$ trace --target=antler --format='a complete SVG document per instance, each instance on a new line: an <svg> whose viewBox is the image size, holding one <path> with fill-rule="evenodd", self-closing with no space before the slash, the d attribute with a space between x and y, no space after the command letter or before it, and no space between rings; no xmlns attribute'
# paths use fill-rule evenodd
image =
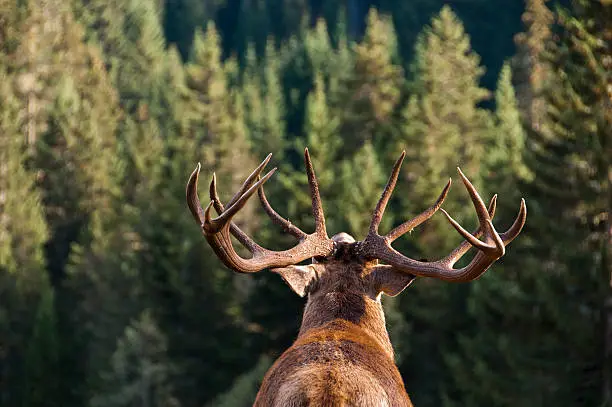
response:
<svg viewBox="0 0 612 407"><path fill-rule="evenodd" d="M333 241L327 236L323 211L317 181L307 148L305 154L306 169L311 192L313 213L316 226L315 231L311 234L307 234L276 213L269 204L262 190L262 185L275 173L276 167L260 179L260 174L270 159L271 154L249 175L239 190L228 203L226 207L220 202L216 190L216 178L213 174L209 190L211 200L206 209L202 209L197 192L197 185L200 168L199 164L189 178L186 191L188 205L194 218L200 225L207 240L217 255L227 267L238 272L247 273L257 272L267 268L285 267L316 256L328 256L333 250ZM253 194L259 189L259 196L266 212L274 222L283 226L285 230L297 237L300 241L295 247L284 251L272 251L262 247L256 243L238 227L231 220ZM230 233L253 254L250 259L244 259L237 254L232 245ZM210 210L213 205L219 214L217 218L211 219Z"/></svg>
<svg viewBox="0 0 612 407"><path fill-rule="evenodd" d="M378 259L387 264L392 266L401 271L423 277L430 277L450 281L468 281L476 279L486 271L494 262L504 255L506 246L517 237L526 221L526 204L522 198L520 209L516 219L511 227L504 233L498 234L491 221L494 215L497 195L492 198L488 209L472 184L458 167L458 171L475 207L480 226L472 235L462 227L443 209L441 210L455 229L466 239L446 257L434 262L422 262L406 257L391 247L391 243L400 236L426 221L440 208L447 194L451 184L450 179L435 204L414 218L395 228L384 236L379 235L378 228L390 197L395 187L401 166L405 156L404 151L395 164L391 175L374 212L368 234L361 244L361 252L366 257ZM473 246L479 251L468 265L460 269L453 269L454 264ZM484 241L478 240L479 236L483 236Z"/></svg>

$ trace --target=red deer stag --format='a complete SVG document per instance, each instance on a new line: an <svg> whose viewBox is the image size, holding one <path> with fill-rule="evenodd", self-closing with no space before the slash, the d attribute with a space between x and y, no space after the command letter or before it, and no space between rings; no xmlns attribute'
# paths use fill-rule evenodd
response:
<svg viewBox="0 0 612 407"><path fill-rule="evenodd" d="M491 221L496 207L496 195L487 208L473 186L459 169L459 174L469 193L479 220L479 228L471 235L442 209L449 222L466 239L444 259L431 262L419 261L406 257L392 248L392 242L427 220L438 211L450 187L450 180L433 206L382 236L377 231L396 182L405 153L397 160L387 184L374 211L368 233L364 240L356 242L350 235L341 232L330 239L327 234L318 186L309 155L306 149L305 160L312 201L312 209L316 225L314 233L307 234L279 215L268 203L262 187L276 169L260 178L260 174L270 159L271 154L256 168L225 207L218 198L214 174L210 186L210 204L203 210L197 194L199 164L187 183L187 200L189 208L214 252L227 267L240 273L254 273L268 268L282 277L292 290L301 296L308 295L301 328L294 344L280 356L266 374L254 404L259 407L324 406L412 406L394 360L394 352L386 329L381 297L382 293L392 296L398 295L418 276L453 281L469 281L477 278L505 253L505 246L519 234L526 220L526 207L523 199L517 218L507 232L498 234ZM271 251L258 245L230 220L256 191L266 212L274 222L300 241L295 247L284 251ZM473 245L478 251L467 266L456 270L453 266ZM253 254L247 259L240 257L232 247L231 234ZM295 264L313 258L312 264L300 265ZM211 218L211 206L219 215Z"/></svg>

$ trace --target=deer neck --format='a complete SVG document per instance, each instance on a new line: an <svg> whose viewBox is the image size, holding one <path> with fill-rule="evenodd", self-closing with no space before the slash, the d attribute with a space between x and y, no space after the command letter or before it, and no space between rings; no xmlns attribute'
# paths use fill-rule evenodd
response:
<svg viewBox="0 0 612 407"><path fill-rule="evenodd" d="M304 312L302 324L298 336L298 340L321 330L329 331L329 339L345 337L341 332L352 331L358 331L358 335L366 334L377 343L388 356L393 359L394 354L390 339L386 328L385 319L380 297L374 298L362 293L340 292L328 292L323 294L318 294L309 298Z"/></svg>

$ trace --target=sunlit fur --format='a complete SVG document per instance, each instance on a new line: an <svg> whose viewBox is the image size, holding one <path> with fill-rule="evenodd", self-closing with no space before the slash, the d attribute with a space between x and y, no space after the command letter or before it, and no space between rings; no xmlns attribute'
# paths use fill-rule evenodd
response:
<svg viewBox="0 0 612 407"><path fill-rule="evenodd" d="M255 403L256 407L329 406L380 406L399 407L412 405L406 393L402 379L394 361L393 349L385 325L385 320L379 294L371 285L367 277L374 264L360 260L354 253L354 241L336 238L338 249L333 257L326 259L317 265L321 273L318 279L309 289L309 294L297 340L274 364L266 374Z"/></svg>

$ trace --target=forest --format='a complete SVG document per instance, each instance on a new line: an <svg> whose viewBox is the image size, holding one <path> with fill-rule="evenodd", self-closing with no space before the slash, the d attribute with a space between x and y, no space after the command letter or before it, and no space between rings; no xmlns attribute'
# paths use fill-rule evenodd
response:
<svg viewBox="0 0 612 407"><path fill-rule="evenodd" d="M268 152L279 169L266 185L266 194L276 210L308 233L314 229L302 152L308 146L318 176L329 236L344 231L361 240L395 160L403 149L408 154L380 230L387 231L430 206L451 176L455 182L443 207L467 229L477 226L475 212L455 170L459 165L487 201L499 194L495 227L508 229L524 197L528 208L527 225L503 258L477 281L456 284L419 277L401 296L382 299L397 362L413 403L419 407L612 406L612 0L413 0L0 0L0 406L21 407L250 407L266 369L297 336L305 300L294 294L276 274L265 271L250 276L231 272L221 264L194 223L185 201L185 182L200 162L202 197L214 172L221 198L225 203ZM440 213L395 243L395 248L415 259L439 259L463 240ZM235 219L261 245L276 250L295 243L268 219L256 198Z"/></svg>

